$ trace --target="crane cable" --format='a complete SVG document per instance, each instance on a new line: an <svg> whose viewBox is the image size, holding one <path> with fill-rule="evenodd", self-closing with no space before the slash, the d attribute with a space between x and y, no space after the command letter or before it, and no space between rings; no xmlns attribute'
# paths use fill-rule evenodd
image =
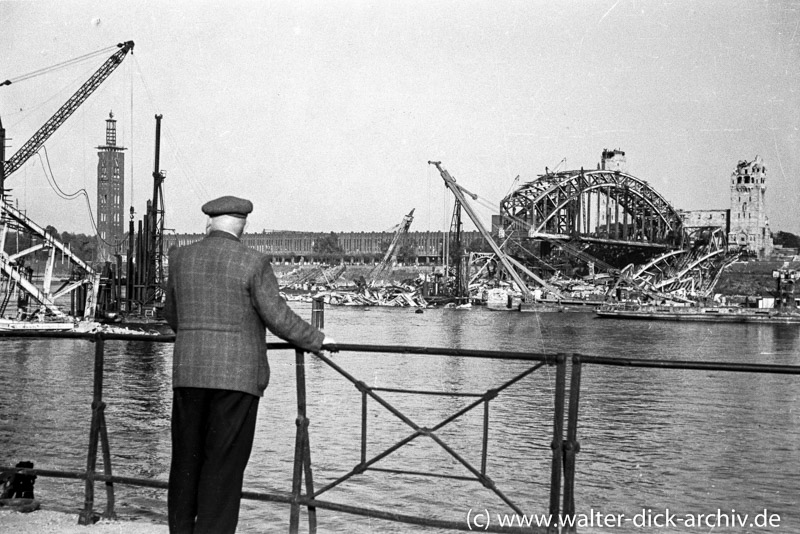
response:
<svg viewBox="0 0 800 534"><path fill-rule="evenodd" d="M81 196L85 199L92 228L97 238L107 245L112 247L117 245L121 245L127 241L128 237L127 233L124 240L117 244L108 242L100 237L94 217L92 212L92 208L88 194L84 187L70 194L63 191L58 184L53 173L50 163L46 147L42 146L45 155L43 160L41 151L37 151L44 172L47 179L48 183L56 194L61 198L65 200L73 200ZM45 163L47 168L45 171Z"/></svg>
<svg viewBox="0 0 800 534"><path fill-rule="evenodd" d="M108 52L117 48L117 46L115 45L92 52L83 55L51 66L42 68L19 76L7 79L0 83L0 86L4 86L34 78L71 65L76 64L99 55L107 54Z"/></svg>
<svg viewBox="0 0 800 534"><path fill-rule="evenodd" d="M188 162L182 155L180 148L181 145L177 141L170 128L166 125L162 125L162 130L173 149L172 157L176 160L179 170L183 175L191 191L200 200L209 198L209 193L201 181L197 179ZM152 93L144 77L141 67L136 56L133 56L135 66L141 82L144 88L148 99L153 109L158 109Z"/></svg>

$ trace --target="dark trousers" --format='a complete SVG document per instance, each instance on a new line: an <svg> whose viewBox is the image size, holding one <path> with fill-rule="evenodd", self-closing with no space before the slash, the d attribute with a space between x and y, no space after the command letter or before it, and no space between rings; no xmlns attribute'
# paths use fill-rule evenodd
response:
<svg viewBox="0 0 800 534"><path fill-rule="evenodd" d="M243 392L197 388L174 388L172 422L172 456L168 494L168 513L169 529L172 534L222 534L235 532L238 521L244 471L250 456L254 437L259 398Z"/></svg>

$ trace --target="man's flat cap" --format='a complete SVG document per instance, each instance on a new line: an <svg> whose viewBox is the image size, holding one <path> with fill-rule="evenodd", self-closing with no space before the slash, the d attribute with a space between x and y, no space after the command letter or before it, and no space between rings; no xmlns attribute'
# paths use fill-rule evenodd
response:
<svg viewBox="0 0 800 534"><path fill-rule="evenodd" d="M241 218L246 218L249 213L252 212L253 206L252 202L248 200L239 198L232 196L224 196L208 202L202 206L202 212L211 217L223 215L229 215Z"/></svg>

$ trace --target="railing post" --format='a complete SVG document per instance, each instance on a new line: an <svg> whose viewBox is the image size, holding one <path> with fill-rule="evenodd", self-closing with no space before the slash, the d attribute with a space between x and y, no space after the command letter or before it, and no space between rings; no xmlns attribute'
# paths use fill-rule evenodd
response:
<svg viewBox="0 0 800 534"><path fill-rule="evenodd" d="M104 474L110 476L112 475L110 448L104 409L106 404L102 402L99 429L103 455ZM106 491L106 509L103 515L106 519L115 519L116 515L114 509L115 504L114 487L112 481L105 481Z"/></svg>
<svg viewBox="0 0 800 534"><path fill-rule="evenodd" d="M105 404L102 399L104 366L104 339L101 334L96 334L93 340L95 344L94 378L93 389L92 414L90 429L90 438L87 462L84 509L79 515L79 524L84 525L94 524L94 480L96 469L98 441L101 443L103 456L104 475L112 476L110 449L105 416ZM115 518L114 506L115 502L113 482L106 481L106 507L103 517L110 519Z"/></svg>
<svg viewBox="0 0 800 534"><path fill-rule="evenodd" d="M296 423L297 427L294 458L292 488L292 497L289 530L291 534L296 534L299 530L300 506L299 500L302 496L302 484L304 472L306 481L306 492L311 497L313 493L313 483L310 459L310 445L308 431L309 422L306 416L305 359L305 353L301 350L296 350L297 413ZM316 533L316 508L309 506L308 510L309 532Z"/></svg>
<svg viewBox="0 0 800 534"><path fill-rule="evenodd" d="M549 528L549 532L558 532L559 501L561 496L561 475L563 459L563 441L566 370L566 356L559 353L556 357L556 378L554 403L553 439L551 444L552 456L549 513L555 524Z"/></svg>
<svg viewBox="0 0 800 534"><path fill-rule="evenodd" d="M324 300L322 296L312 298L311 324L319 329L324 329Z"/></svg>
<svg viewBox="0 0 800 534"><path fill-rule="evenodd" d="M84 509L79 515L79 525L89 525L94 523L93 513L94 497L94 482L97 454L97 447L100 424L100 407L102 403L103 374L104 360L104 339L99 334L94 337L95 349L93 394L91 422L86 474L85 493L85 504Z"/></svg>
<svg viewBox="0 0 800 534"><path fill-rule="evenodd" d="M582 365L580 355L575 354L572 358L572 363L570 389L570 396L568 412L567 437L564 446L564 473L563 512L566 517L575 517L574 487L575 481L575 460L580 448L577 439L577 431L581 374ZM575 532L574 527L568 529L568 532Z"/></svg>

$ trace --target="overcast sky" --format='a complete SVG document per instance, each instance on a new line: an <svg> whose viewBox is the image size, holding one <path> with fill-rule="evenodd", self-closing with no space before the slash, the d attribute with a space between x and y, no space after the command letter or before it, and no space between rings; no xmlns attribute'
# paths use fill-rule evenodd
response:
<svg viewBox="0 0 800 534"><path fill-rule="evenodd" d="M604 147L625 150L630 174L647 181L678 209L728 209L731 177L738 161L763 157L767 168L767 203L772 229L800 233L800 4L796 1L599 1L445 2L441 1L224 2L0 1L0 80L10 79L128 40L136 41L134 52L45 144L54 178L65 193L85 188L95 209L97 146L105 142L105 120L112 109L118 121L118 143L127 147L125 202L141 215L152 192L155 113L163 114L161 166L166 172L167 226L179 232L203 231L202 203L225 193L251 198L255 205L248 230L285 229L321 231L387 231L415 207L413 230L438 230L449 226L453 198L428 160L439 160L462 185L481 196L480 212L486 221L515 182L532 180L546 168L595 168ZM8 159L101 64L108 54L0 89L0 117L11 139ZM92 231L84 200L63 201L51 190L38 155L6 181L14 196L37 222L63 230Z"/></svg>

